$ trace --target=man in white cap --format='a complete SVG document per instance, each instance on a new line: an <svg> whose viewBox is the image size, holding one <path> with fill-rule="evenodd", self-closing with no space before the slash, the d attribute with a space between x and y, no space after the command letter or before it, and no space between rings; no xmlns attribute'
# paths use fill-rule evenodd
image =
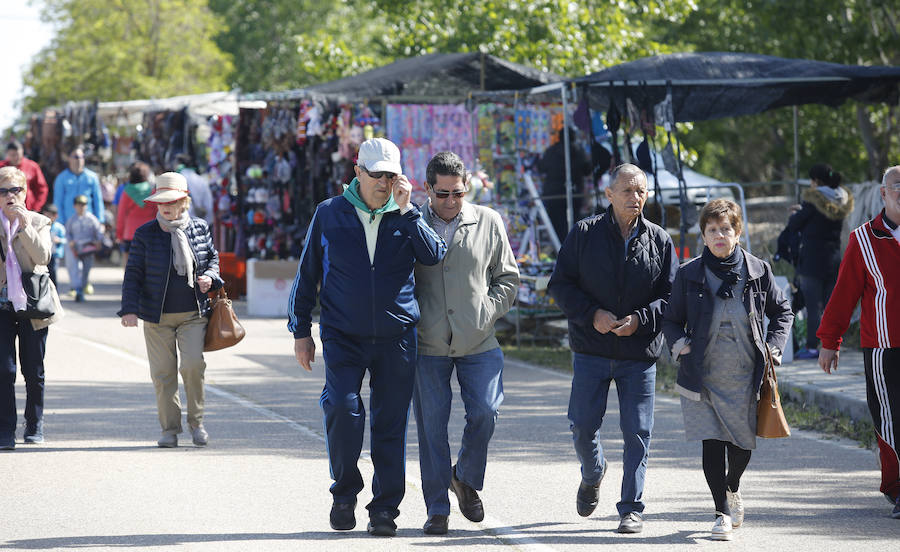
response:
<svg viewBox="0 0 900 552"><path fill-rule="evenodd" d="M402 172L399 149L387 139L377 138L361 143L355 175L343 194L320 203L312 219L289 301L289 329L294 335L296 360L309 372L315 359L315 345L311 336L311 312L318 299L321 306L319 325L325 363L325 386L319 402L323 410L330 467L334 482L330 489L334 499L329 521L334 530L349 530L355 527L355 505L364 484L357 463L362 445L366 412L359 393L366 370L370 373L371 456L375 472L372 485L373 498L367 507L370 519L367 529L372 536L395 536L399 505L405 493L405 448L408 413L413 388L417 347L415 326L419 319L419 308L413 293L415 262L433 266L446 255L445 242L425 223L418 208L410 202L411 185Z"/></svg>

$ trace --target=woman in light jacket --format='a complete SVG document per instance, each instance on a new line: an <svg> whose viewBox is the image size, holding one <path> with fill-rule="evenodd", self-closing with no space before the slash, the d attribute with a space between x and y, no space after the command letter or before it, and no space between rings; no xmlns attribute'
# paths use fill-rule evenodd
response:
<svg viewBox="0 0 900 552"><path fill-rule="evenodd" d="M185 178L181 174L169 172L157 176L155 193L144 200L157 206L157 217L138 228L134 234L131 244L122 287L121 322L124 327L136 327L138 318L142 320L152 379L156 390L158 414L163 434L157 443L159 447L172 448L178 445L177 435L182 432L181 407L178 391L178 372L182 374L187 402L187 418L194 446L207 446L209 436L203 424L205 363L203 351L210 306L207 291L221 287L223 283L219 275L218 256L206 221L188 216L190 201Z"/></svg>
<svg viewBox="0 0 900 552"><path fill-rule="evenodd" d="M705 205L700 214L700 227L705 247L701 256L679 267L663 322L663 331L672 349L672 357L680 361L676 387L680 394L687 440L702 440L702 467L714 501L716 518L711 535L714 540L730 540L733 528L739 527L745 517L739 484L756 444L757 403L765 365L765 347L779 361L793 318L786 296L775 284L771 266L738 246L743 224L740 207L731 200L717 199ZM763 331L763 316L769 317L768 331Z"/></svg>
<svg viewBox="0 0 900 552"><path fill-rule="evenodd" d="M17 416L14 387L16 375L16 341L18 337L19 357L26 387L25 425L23 441L29 444L43 443L44 370L44 356L49 325L59 319L63 313L55 287L50 281L50 288L55 314L47 319L24 319L17 316L16 311L24 310L26 301L22 281L22 273L47 273L51 254L50 219L40 214L28 210L25 206L27 186L25 173L14 167L0 167L0 266L0 363L0 450L11 450L15 448L15 435Z"/></svg>

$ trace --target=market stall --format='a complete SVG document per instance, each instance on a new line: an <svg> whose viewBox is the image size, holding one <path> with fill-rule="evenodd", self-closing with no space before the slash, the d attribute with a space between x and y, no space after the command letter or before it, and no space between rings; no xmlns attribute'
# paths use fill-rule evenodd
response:
<svg viewBox="0 0 900 552"><path fill-rule="evenodd" d="M236 161L241 224L235 244L236 253L249 259L274 261L298 256L316 203L342 192L342 185L352 180L356 152L362 140L383 135L400 146L404 171L414 186L413 200L421 205L425 200L424 184L426 163L437 151L450 150L460 153L469 168L482 169L499 183L499 195L481 187L476 200L494 204L501 195L514 202L516 195L514 155L503 160L504 148L496 148L498 142L515 146L516 137L515 112L489 109L472 101L472 92L537 85L560 78L480 53L466 54L432 54L403 60L354 76L296 91L249 94L242 98L267 101L266 109L241 111L237 135ZM533 147L544 145L535 136Z"/></svg>
<svg viewBox="0 0 900 552"><path fill-rule="evenodd" d="M625 119L632 128L664 127L668 144L660 149L665 167L679 178L680 228L680 244L683 249L687 229L695 223L696 215L685 180L675 135L675 122L697 121L751 114L786 106L794 106L794 176L796 181L799 163L797 105L813 103L836 106L849 99L865 102L897 103L900 67L850 66L804 59L788 59L749 53L710 52L706 53L680 53L649 57L618 65L574 80L594 111L606 111L611 130ZM651 168L656 168L649 153L645 158ZM623 156L614 145L613 156ZM632 153L628 147L625 156Z"/></svg>

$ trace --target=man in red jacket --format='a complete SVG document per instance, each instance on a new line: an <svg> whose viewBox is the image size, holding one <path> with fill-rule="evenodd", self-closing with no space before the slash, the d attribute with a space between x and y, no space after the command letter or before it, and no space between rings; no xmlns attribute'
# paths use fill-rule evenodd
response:
<svg viewBox="0 0 900 552"><path fill-rule="evenodd" d="M23 147L21 143L16 140L11 140L7 147L6 157L4 161L0 162L0 167L7 166L12 166L17 168L24 172L26 176L28 191L26 197L26 208L31 211L40 212L46 202L48 193L48 186L44 176L38 164L24 156Z"/></svg>
<svg viewBox="0 0 900 552"><path fill-rule="evenodd" d="M861 300L860 338L863 350L868 404L874 422L880 453L882 480L880 489L894 506L891 517L900 520L900 463L897 450L900 445L900 226L900 165L888 169L883 176L881 193L885 206L880 214L852 232L839 272L837 283L822 318L817 335L823 341L818 360L820 366L827 374L837 369L841 341L856 305Z"/></svg>

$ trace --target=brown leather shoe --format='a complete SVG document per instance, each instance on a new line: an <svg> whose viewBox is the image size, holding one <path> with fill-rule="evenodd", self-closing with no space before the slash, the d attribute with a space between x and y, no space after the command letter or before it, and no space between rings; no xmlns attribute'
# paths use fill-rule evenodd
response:
<svg viewBox="0 0 900 552"><path fill-rule="evenodd" d="M423 527L424 534L435 535L443 535L448 533L448 516L446 515L434 514L436 515L429 516Z"/></svg>
<svg viewBox="0 0 900 552"><path fill-rule="evenodd" d="M472 488L459 480L456 475L456 466L454 465L452 471L451 488L458 498L459 507L463 515L469 520L475 522L481 522L484 518L483 504L476 491Z"/></svg>

